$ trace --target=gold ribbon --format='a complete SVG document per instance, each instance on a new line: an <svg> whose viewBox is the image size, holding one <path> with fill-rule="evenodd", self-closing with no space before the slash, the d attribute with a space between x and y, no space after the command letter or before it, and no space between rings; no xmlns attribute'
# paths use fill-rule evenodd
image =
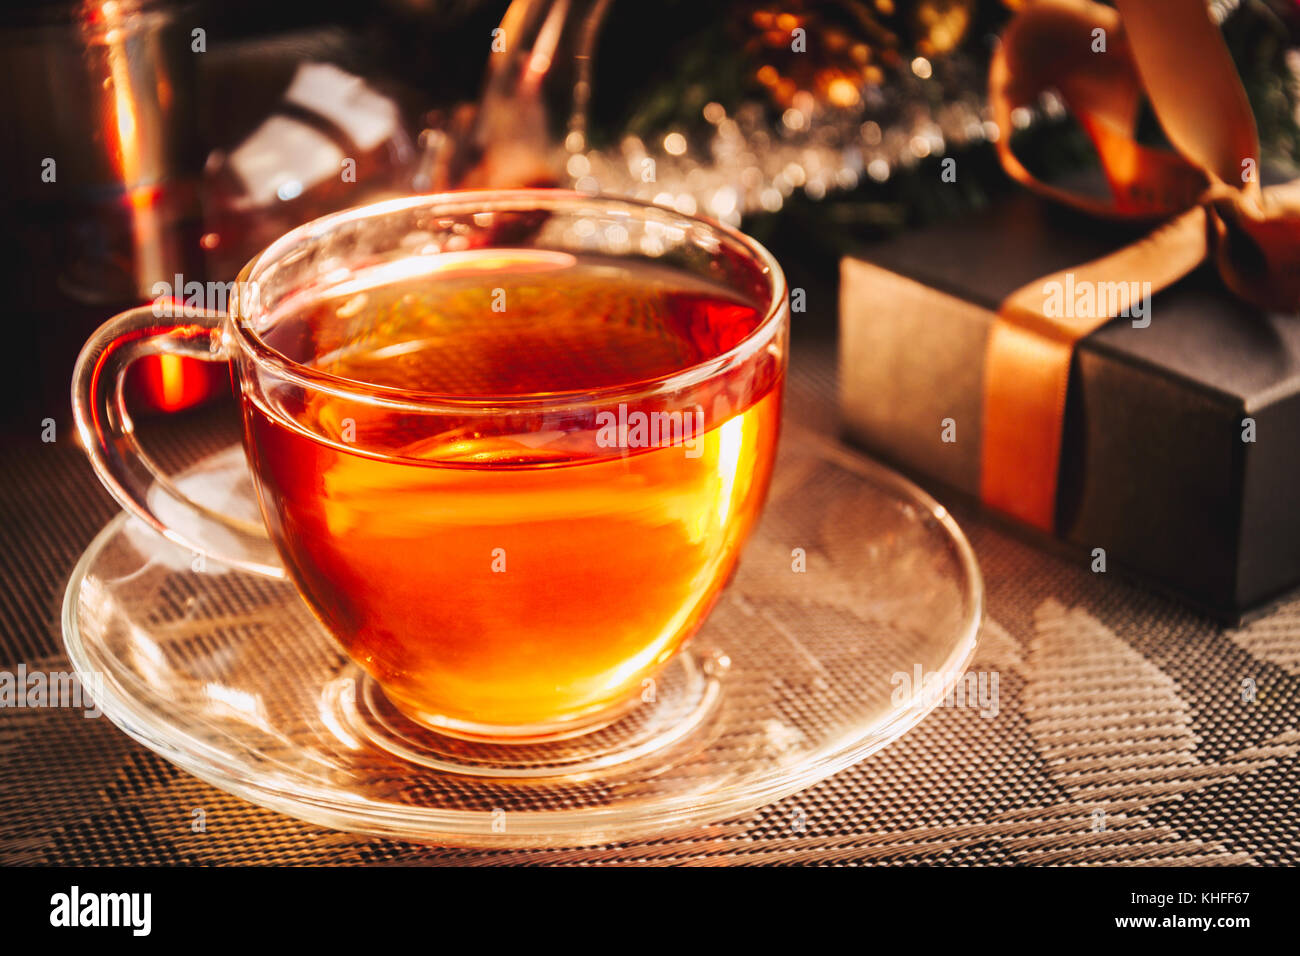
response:
<svg viewBox="0 0 1300 956"><path fill-rule="evenodd" d="M1148 283L1152 294L1177 281L1211 257L1229 290L1264 309L1293 312L1300 308L1300 181L1263 190L1258 185L1259 146L1253 114L1227 49L1202 0L1115 0L1117 10L1086 0L1038 0L1020 11L1006 28L990 66L989 93L1000 157L1007 173L1037 193L1099 217L1164 223L1143 239L1106 256L1025 285L1001 303L985 354L981 497L988 504L1046 531L1054 528L1067 387L1075 344L1118 314L1096 295L1088 315L1050 315L1048 288L1115 288L1108 283ZM1011 153L1012 110L1034 103L1048 89L1056 90L1094 143L1111 190L1109 202L1041 183ZM1133 132L1144 95L1174 151L1139 145Z"/></svg>

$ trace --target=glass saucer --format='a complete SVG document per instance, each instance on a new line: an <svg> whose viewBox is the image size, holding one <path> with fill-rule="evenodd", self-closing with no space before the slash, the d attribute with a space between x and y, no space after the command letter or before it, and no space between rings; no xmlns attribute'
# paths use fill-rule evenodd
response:
<svg viewBox="0 0 1300 956"><path fill-rule="evenodd" d="M876 751L916 724L959 680L974 650L982 609L982 580L968 541L943 508L906 480L820 436L787 427L764 517L726 591L699 634L622 718L590 735L538 745L483 745L441 737L403 718L328 637L289 584L204 561L123 514L108 524L82 556L67 587L62 624L69 657L107 716L131 737L203 780L255 803L327 827L397 839L490 847L584 845L651 837L741 815L809 786ZM207 459L175 480L190 496L221 510L257 519L254 495L240 447L232 447ZM907 693L919 672L925 692Z"/></svg>

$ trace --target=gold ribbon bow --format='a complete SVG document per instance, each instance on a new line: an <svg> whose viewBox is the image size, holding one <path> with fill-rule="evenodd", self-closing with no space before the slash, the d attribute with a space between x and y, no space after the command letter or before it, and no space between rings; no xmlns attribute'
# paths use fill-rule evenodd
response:
<svg viewBox="0 0 1300 956"><path fill-rule="evenodd" d="M1043 530L1053 531L1069 371L1076 343L1114 317L1125 304L1113 297L1093 296L1093 309L1049 308L1048 288L1166 288L1212 257L1227 287L1236 295L1265 309L1293 312L1300 308L1300 181L1263 190L1258 183L1259 143L1252 111L1223 40L1201 0L1115 0L1118 10L1085 0L1038 0L1018 13L1005 30L990 67L989 93L1002 163L1010 175L1038 193L1091 214L1122 220L1169 220L1141 240L1104 257L1021 287L1002 303L990 334L985 360L981 493L984 502ZM1055 89L1093 141L1113 196L1105 202L1038 181L1011 152L1012 110L1035 102L1047 89ZM1133 133L1144 93L1174 152L1138 144Z"/></svg>

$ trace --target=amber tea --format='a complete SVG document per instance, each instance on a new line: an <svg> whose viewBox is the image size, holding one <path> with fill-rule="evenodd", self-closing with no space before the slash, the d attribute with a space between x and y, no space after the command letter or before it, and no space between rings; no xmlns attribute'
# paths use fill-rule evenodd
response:
<svg viewBox="0 0 1300 956"><path fill-rule="evenodd" d="M726 367L701 368L739 345L763 323L765 306L680 269L620 259L529 249L494 249L403 259L351 272L331 288L288 301L262 323L261 340L313 376L311 388L242 386L245 435L266 523L292 578L315 614L404 711L426 724L468 736L540 732L639 700L660 668L698 628L724 585L762 506L777 439L785 343L781 337Z"/></svg>

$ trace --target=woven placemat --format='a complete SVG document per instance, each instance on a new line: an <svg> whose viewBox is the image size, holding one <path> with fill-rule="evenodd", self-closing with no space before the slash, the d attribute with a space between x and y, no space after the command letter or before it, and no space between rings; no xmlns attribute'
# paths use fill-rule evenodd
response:
<svg viewBox="0 0 1300 956"><path fill-rule="evenodd" d="M886 750L811 788L748 816L666 840L575 849L488 852L413 845L326 831L242 802L197 780L127 738L106 720L85 720L80 710L0 708L0 864L508 864L513 863L654 864L1295 864L1300 861L1300 796L1296 773L1300 742L1300 599L1292 598L1244 627L1223 627L1168 600L1041 551L1010 535L967 505L952 508L971 539L986 579L988 619L973 668L999 675L996 714L975 706L942 707ZM66 423L53 442L11 439L0 467L0 670L68 670L58 626L64 585L83 548L118 509L97 484ZM144 439L164 466L173 471L238 438L235 416L228 404L142 425ZM785 414L807 427L831 433L836 425L834 343L824 339L797 344Z"/></svg>

